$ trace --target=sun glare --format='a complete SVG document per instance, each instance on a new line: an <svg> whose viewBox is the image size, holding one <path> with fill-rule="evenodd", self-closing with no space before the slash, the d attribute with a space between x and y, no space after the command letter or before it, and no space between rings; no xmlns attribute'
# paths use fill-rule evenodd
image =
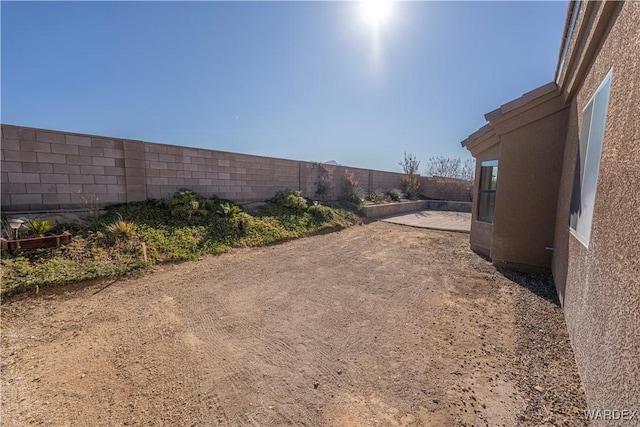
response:
<svg viewBox="0 0 640 427"><path fill-rule="evenodd" d="M361 4L362 16L365 21L366 22L373 27L378 27L386 23L391 16L391 0L361 0Z"/></svg>

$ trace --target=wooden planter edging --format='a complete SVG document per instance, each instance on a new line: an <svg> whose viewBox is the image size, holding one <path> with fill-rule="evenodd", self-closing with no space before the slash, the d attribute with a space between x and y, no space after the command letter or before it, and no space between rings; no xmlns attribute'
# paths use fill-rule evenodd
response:
<svg viewBox="0 0 640 427"><path fill-rule="evenodd" d="M11 252L19 250L25 251L49 247L58 247L64 244L70 243L71 239L71 234L67 232L58 235L46 236L14 240L10 240L2 239L2 248Z"/></svg>

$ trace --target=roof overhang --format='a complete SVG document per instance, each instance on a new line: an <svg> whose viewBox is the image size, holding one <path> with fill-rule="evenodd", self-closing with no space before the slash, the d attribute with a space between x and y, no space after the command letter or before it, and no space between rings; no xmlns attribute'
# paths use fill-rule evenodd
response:
<svg viewBox="0 0 640 427"><path fill-rule="evenodd" d="M485 118L489 122L462 141L461 145L469 150L474 156L500 142L500 137L521 127L552 114L567 107L555 83L551 82L530 91L517 98L486 114Z"/></svg>
<svg viewBox="0 0 640 427"><path fill-rule="evenodd" d="M487 123L477 131L472 134L461 143L463 147L468 149L474 157L475 157L482 152L498 144L499 142L499 138L496 134L491 124Z"/></svg>
<svg viewBox="0 0 640 427"><path fill-rule="evenodd" d="M573 26L575 25L574 14L575 12L576 16L580 6L580 1L570 0L568 3L564 27L561 44L560 46L554 79L557 82L565 60L565 56L568 50L568 46L570 42L573 30Z"/></svg>
<svg viewBox="0 0 640 427"><path fill-rule="evenodd" d="M485 118L488 122L492 123L506 116L511 116L514 114L518 114L545 102L550 97L557 95L557 86L554 82L550 82L531 91L526 93L519 97L503 105L497 109L485 114Z"/></svg>
<svg viewBox="0 0 640 427"><path fill-rule="evenodd" d="M559 60L556 71L555 79L564 95L565 99L569 99L574 96L590 69L594 59L599 51L599 47L607 36L612 21L617 16L615 12L622 7L625 2L609 0L603 1L578 1L572 0L569 5Z"/></svg>

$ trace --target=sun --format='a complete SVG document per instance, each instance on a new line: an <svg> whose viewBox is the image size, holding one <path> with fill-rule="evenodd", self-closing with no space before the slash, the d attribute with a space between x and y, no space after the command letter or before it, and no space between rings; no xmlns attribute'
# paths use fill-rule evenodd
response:
<svg viewBox="0 0 640 427"><path fill-rule="evenodd" d="M392 12L392 5L390 0L360 0L362 17L366 23L375 28L379 27L386 23L390 19Z"/></svg>

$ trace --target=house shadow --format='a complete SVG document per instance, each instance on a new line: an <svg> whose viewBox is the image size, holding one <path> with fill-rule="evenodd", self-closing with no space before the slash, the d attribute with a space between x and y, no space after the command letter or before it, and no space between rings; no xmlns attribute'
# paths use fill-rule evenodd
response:
<svg viewBox="0 0 640 427"><path fill-rule="evenodd" d="M561 306L553 279L551 273L527 273L518 271L503 267L496 267L496 270L508 279L547 301L559 307Z"/></svg>

